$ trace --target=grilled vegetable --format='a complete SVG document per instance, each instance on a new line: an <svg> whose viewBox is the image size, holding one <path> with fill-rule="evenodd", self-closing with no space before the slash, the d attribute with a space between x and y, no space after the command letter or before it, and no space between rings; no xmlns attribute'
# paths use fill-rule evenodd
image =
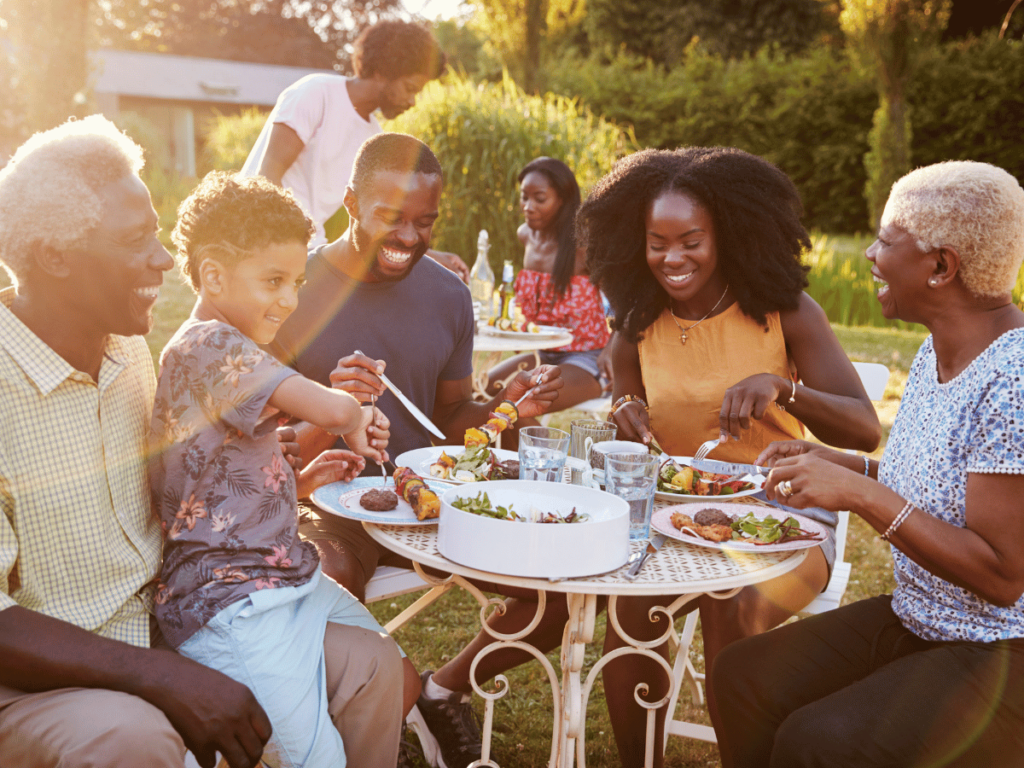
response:
<svg viewBox="0 0 1024 768"><path fill-rule="evenodd" d="M408 502L413 509L418 520L423 520L437 518L440 512L440 502L438 497L412 469L405 467L397 467L393 475L396 486L396 490L403 499Z"/></svg>

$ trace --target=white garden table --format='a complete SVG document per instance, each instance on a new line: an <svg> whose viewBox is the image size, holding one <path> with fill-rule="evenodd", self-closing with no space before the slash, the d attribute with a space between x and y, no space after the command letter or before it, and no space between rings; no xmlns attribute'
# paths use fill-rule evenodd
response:
<svg viewBox="0 0 1024 768"><path fill-rule="evenodd" d="M671 679L671 666L653 649L666 642L673 631L671 617L680 607L708 593L717 598L728 598L743 587L777 577L799 566L808 550L766 554L731 553L670 540L648 561L635 581L624 579L626 566L606 575L556 581L500 575L459 565L443 557L437 549L437 527L390 526L363 523L370 536L385 547L412 560L418 574L426 581L437 586L451 580L471 593L481 605L480 618L485 631L497 641L480 652L472 664L470 676L475 692L486 700L481 760L472 765L500 768L489 756L495 701L508 693L508 680L502 675L497 676L498 691L486 692L476 684L476 667L482 657L501 648L517 648L532 654L545 669L551 685L555 712L549 768L585 768L585 714L590 691L604 664L621 655L638 654L654 659ZM518 633L507 635L496 633L485 621L492 610L504 610L504 599L486 597L469 579L536 590L538 594L537 614L528 626ZM664 635L651 641L639 641L623 633L616 618L616 602L620 596L643 596L666 595L672 602L661 608L669 618ZM543 653L522 641L541 621L548 592L566 593L569 612L561 648L560 677ZM583 677L583 663L586 646L593 640L599 595L608 596L608 618L629 645L605 655ZM642 701L637 694L638 704L648 710L646 765L652 765L654 750L654 711L668 703L669 697L653 702ZM453 574L449 579L438 579L423 571L421 565ZM646 542L632 542L632 552L643 548ZM678 653L689 653L688 643L678 649Z"/></svg>

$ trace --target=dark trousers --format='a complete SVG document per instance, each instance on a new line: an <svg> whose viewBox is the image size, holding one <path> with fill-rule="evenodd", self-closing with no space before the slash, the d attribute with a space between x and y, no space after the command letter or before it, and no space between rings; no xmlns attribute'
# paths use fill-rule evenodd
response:
<svg viewBox="0 0 1024 768"><path fill-rule="evenodd" d="M859 602L731 644L715 660L710 683L716 695L720 722L718 736L724 764L729 768L797 768L814 766L825 768L975 766L982 768L1024 767L1024 639L986 643L924 641L904 628L892 610L889 595Z"/></svg>

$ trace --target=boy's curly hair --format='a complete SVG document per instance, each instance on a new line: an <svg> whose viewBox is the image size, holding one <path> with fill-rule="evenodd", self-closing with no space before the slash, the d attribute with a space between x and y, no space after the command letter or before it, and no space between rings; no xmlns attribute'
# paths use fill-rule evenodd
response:
<svg viewBox="0 0 1024 768"><path fill-rule="evenodd" d="M445 68L448 60L428 28L412 22L392 20L380 22L364 30L355 41L352 60L355 73L360 78L371 78L379 73L388 81L411 75L422 74L431 79L439 77Z"/></svg>
<svg viewBox="0 0 1024 768"><path fill-rule="evenodd" d="M764 325L767 313L795 308L808 279L800 255L811 246L809 236L799 220L803 210L796 187L780 169L762 158L734 148L692 147L673 150L644 150L620 160L595 187L581 207L577 220L580 241L586 244L587 264L593 282L605 293L615 313L615 327L634 343L669 304L669 298L649 269L646 258L646 217L654 200L665 192L677 192L692 197L708 211L713 221L718 267L744 313Z"/></svg>
<svg viewBox="0 0 1024 768"><path fill-rule="evenodd" d="M242 261L255 250L273 244L296 242L307 244L315 229L311 220L303 211L291 193L260 176L248 177L221 171L212 171L206 175L197 187L179 206L177 223L170 237L178 250L178 264L183 275L197 292L200 287L198 270L204 246L218 246L228 262Z"/></svg>

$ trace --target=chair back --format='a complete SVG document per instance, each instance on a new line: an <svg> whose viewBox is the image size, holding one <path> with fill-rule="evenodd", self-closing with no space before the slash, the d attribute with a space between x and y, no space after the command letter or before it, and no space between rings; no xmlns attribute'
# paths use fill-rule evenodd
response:
<svg viewBox="0 0 1024 768"><path fill-rule="evenodd" d="M884 365L876 363L852 362L871 401L882 401L890 374L889 369Z"/></svg>

